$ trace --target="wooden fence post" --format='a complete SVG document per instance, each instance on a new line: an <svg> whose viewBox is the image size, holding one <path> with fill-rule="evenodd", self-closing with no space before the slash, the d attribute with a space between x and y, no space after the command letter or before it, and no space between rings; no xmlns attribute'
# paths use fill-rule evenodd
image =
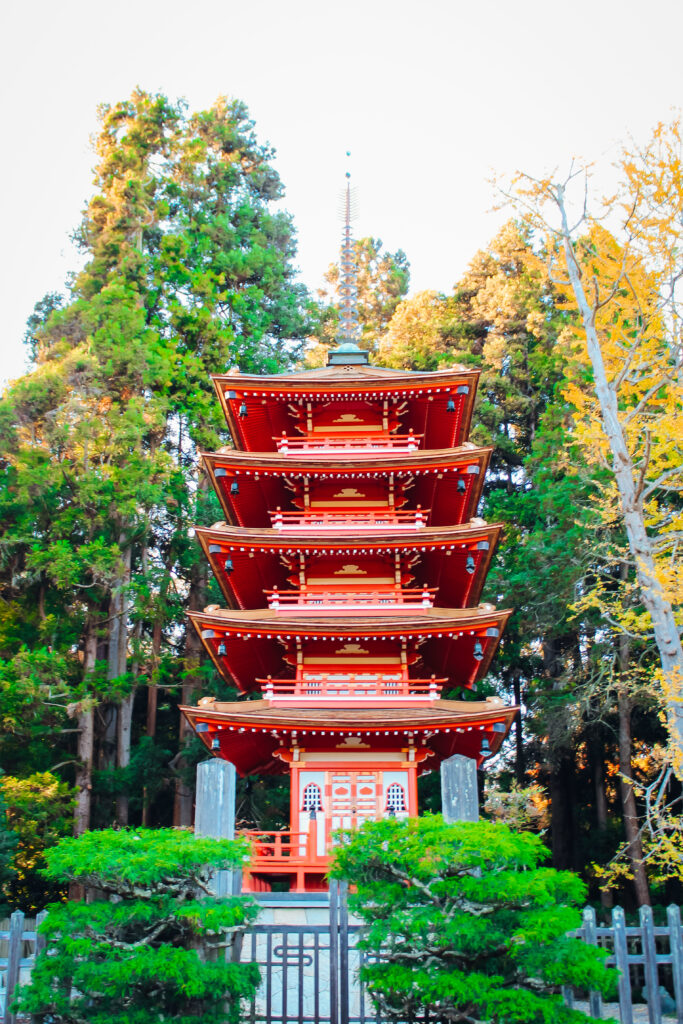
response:
<svg viewBox="0 0 683 1024"><path fill-rule="evenodd" d="M340 1024L348 1024L349 1020L349 937L348 926L348 881L342 881L339 886L339 984L340 988L339 1011Z"/></svg>
<svg viewBox="0 0 683 1024"><path fill-rule="evenodd" d="M639 909L645 979L648 991L647 1007L650 1024L662 1024L661 1003L659 989L659 979L657 963L652 907L644 905Z"/></svg>
<svg viewBox="0 0 683 1024"><path fill-rule="evenodd" d="M47 916L47 911L42 911L36 916L35 926L36 930L35 951L35 960L38 956L45 948L46 946L46 940L44 935L40 934L39 927Z"/></svg>
<svg viewBox="0 0 683 1024"><path fill-rule="evenodd" d="M667 909L667 919L669 931L670 948L672 961L672 970L674 990L676 1005L677 1024L683 1024L683 937L681 931L681 921L680 908L672 904Z"/></svg>
<svg viewBox="0 0 683 1024"><path fill-rule="evenodd" d="M22 938L24 922L24 913L16 909L10 917L8 962L6 979L4 1024L15 1024L16 1018L15 1014L10 1011L10 1006L13 1000L15 989L19 980L21 956L22 952Z"/></svg>
<svg viewBox="0 0 683 1024"><path fill-rule="evenodd" d="M618 983L621 1024L633 1024L632 993L631 989L627 939L624 910L620 907L614 907L612 911L612 923L614 947L615 964L620 973Z"/></svg>
<svg viewBox="0 0 683 1024"><path fill-rule="evenodd" d="M584 936L587 943L597 947L596 914L594 908L590 907L585 907L583 913ZM602 1018L602 998L600 993L596 991L589 991L589 1005L591 1017Z"/></svg>
<svg viewBox="0 0 683 1024"><path fill-rule="evenodd" d="M330 991L330 1024L339 1024L339 979L338 975L339 953L339 921L338 917L339 905L339 882L335 879L331 879L329 886L329 950L330 964L329 969Z"/></svg>

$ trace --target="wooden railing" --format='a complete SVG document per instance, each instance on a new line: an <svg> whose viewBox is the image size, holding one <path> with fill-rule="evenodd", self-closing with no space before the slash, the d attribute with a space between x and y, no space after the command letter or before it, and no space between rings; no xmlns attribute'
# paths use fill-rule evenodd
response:
<svg viewBox="0 0 683 1024"><path fill-rule="evenodd" d="M309 454L319 454L320 450L357 449L413 451L417 450L424 435L411 433L405 434L373 433L349 435L327 435L311 433L303 437L284 436L273 438L280 453L302 455Z"/></svg>
<svg viewBox="0 0 683 1024"><path fill-rule="evenodd" d="M399 610L404 607L412 610L416 606L433 607L437 588L416 588L369 590L294 590L280 591L276 589L265 591L269 607L276 610L283 606L290 609L294 606L305 608L328 606L343 608L386 606Z"/></svg>
<svg viewBox="0 0 683 1024"><path fill-rule="evenodd" d="M309 859L309 832L244 830L238 834L252 841L252 852L251 865L264 862L269 866L274 866L278 863L293 864L296 860L303 862ZM304 852L300 852L303 846Z"/></svg>
<svg viewBox="0 0 683 1024"><path fill-rule="evenodd" d="M413 510L393 509L388 508L376 509L320 510L283 511L279 510L269 512L273 528L281 530L304 529L336 529L350 527L394 529L398 528L419 529L427 525L430 511L419 508Z"/></svg>
<svg viewBox="0 0 683 1024"><path fill-rule="evenodd" d="M281 696L312 697L347 697L364 696L397 697L428 696L436 698L441 692L445 680L434 676L429 679L404 679L401 673L368 673L321 672L319 673L307 673L300 679L274 679L270 677L257 680L266 699Z"/></svg>

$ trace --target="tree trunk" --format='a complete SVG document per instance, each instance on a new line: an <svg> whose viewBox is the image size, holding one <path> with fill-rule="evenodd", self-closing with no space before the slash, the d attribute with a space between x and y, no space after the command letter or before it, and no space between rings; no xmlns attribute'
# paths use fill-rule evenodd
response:
<svg viewBox="0 0 683 1024"><path fill-rule="evenodd" d="M75 775L77 794L74 815L74 835L79 836L88 830L90 826L92 790L92 775L94 751L94 708L85 705L78 713L77 718L78 735L77 752L77 765ZM86 681L95 669L98 642L95 620L91 612L87 619L84 647L83 676Z"/></svg>
<svg viewBox="0 0 683 1024"><path fill-rule="evenodd" d="M128 642L128 624L129 602L125 589L130 579L132 551L130 544L124 547L125 537L121 534L119 541L124 569L112 590L109 607L108 622L107 679L112 680L125 675L127 664ZM104 726L100 739L100 752L98 763L101 770L129 764L130 755L130 728L119 728L119 707L115 701L108 701L103 710ZM127 750L121 751L121 738L129 740ZM124 764L120 761L122 755Z"/></svg>
<svg viewBox="0 0 683 1024"><path fill-rule="evenodd" d="M549 783L551 820L551 847L553 866L557 869L574 870L577 866L575 808L575 766L572 753L568 751L556 752L557 762L552 765Z"/></svg>
<svg viewBox="0 0 683 1024"><path fill-rule="evenodd" d="M602 737L593 735L588 744L594 790L596 821L598 831L603 835L607 832L608 824L608 808L605 783L604 744ZM600 889L600 895L601 905L606 908L613 908L614 900L612 889Z"/></svg>
<svg viewBox="0 0 683 1024"><path fill-rule="evenodd" d="M117 724L117 760L119 768L126 768L130 763L132 721L135 696L135 688L122 701L118 709ZM118 824L124 826L128 825L129 815L129 798L127 793L119 793L116 798L116 819Z"/></svg>
<svg viewBox="0 0 683 1024"><path fill-rule="evenodd" d="M185 652L185 666L188 673L183 682L181 700L184 705L191 705L200 684L200 678L195 674L201 662L203 647L195 628L188 622ZM174 807L174 827L191 827L193 822L194 789L180 775L176 780ZM190 611L203 609L206 598L207 572L205 564L202 560L192 567L190 592L188 606ZM193 737L194 733L186 719L181 715L179 733L179 757L177 762L181 772L184 765L183 751Z"/></svg>
<svg viewBox="0 0 683 1024"><path fill-rule="evenodd" d="M160 657L162 634L162 619L158 618L154 621L152 643L152 660L150 668L150 677L148 682L147 697L146 734L149 738L154 739L156 732L156 722L158 698L158 689L156 681ZM142 823L145 827L149 825L149 800L146 786L143 790Z"/></svg>
<svg viewBox="0 0 683 1024"><path fill-rule="evenodd" d="M620 790L623 812L624 827L627 843L627 854L631 863L634 879L634 885L638 905L650 905L651 902L647 877L643 861L643 851L638 822L638 818L633 783L631 724L632 704L625 689L620 689L618 696L618 715L619 727L618 731Z"/></svg>
<svg viewBox="0 0 683 1024"><path fill-rule="evenodd" d="M514 703L520 708L515 720L515 776L517 784L522 788L525 784L525 764L523 734L523 724L521 711L521 688L519 676L515 675L513 682Z"/></svg>
<svg viewBox="0 0 683 1024"><path fill-rule="evenodd" d="M589 303L581 278L581 272L574 252L564 199L564 188L557 187L556 200L562 221L562 238L570 281L579 309L586 334L588 351L594 374L595 388L612 457L612 465L630 549L634 559L641 599L651 618L663 674L662 679L671 739L674 750L674 768L679 778L683 778L683 649L671 604L666 599L656 569L652 543L645 525L642 488L630 454L620 418L617 388L608 379L595 320L597 309Z"/></svg>
<svg viewBox="0 0 683 1024"><path fill-rule="evenodd" d="M154 738L156 734L156 722L158 699L157 675L160 658L162 635L162 621L158 617L154 624L152 642L152 668L148 685L147 700L146 732L147 736Z"/></svg>
<svg viewBox="0 0 683 1024"><path fill-rule="evenodd" d="M124 676L127 668L129 600L125 589L130 580L132 551L123 533L119 537L123 567L123 572L112 589L108 612L107 656L107 679L112 680ZM98 765L101 770L127 767L130 761L131 720L134 697L134 692L125 697L120 704L110 699L102 708L103 726L100 731ZM119 824L128 824L128 796L121 793L116 795L115 806L108 811Z"/></svg>

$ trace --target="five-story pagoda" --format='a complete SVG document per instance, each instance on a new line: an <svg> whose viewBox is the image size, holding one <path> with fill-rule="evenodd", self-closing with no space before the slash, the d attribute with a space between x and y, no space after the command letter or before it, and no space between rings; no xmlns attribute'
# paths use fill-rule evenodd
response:
<svg viewBox="0 0 683 1024"><path fill-rule="evenodd" d="M182 710L211 752L233 763L240 774L289 773L291 792L290 830L253 834L254 852L244 879L247 890L268 890L276 878L298 892L324 888L332 832L386 815L417 815L417 777L457 752L479 762L500 747L517 710L492 697L483 702L441 699L442 690L471 690L486 672L509 613L478 602L500 528L475 517L490 452L467 441L478 373L461 367L434 373L402 372L368 365L367 354L349 340L330 353L327 368L265 377L230 374L213 378L236 447L202 456L225 513L225 521L196 532L226 598L226 608L212 606L191 616L218 671L245 694L261 697L222 704L210 697Z"/></svg>

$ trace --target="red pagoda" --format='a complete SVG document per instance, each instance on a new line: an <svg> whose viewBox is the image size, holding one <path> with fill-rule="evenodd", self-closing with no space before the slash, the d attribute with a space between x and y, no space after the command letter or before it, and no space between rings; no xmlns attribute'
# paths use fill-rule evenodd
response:
<svg viewBox="0 0 683 1024"><path fill-rule="evenodd" d="M518 710L493 697L483 701L441 699L442 690L472 690L489 667L509 613L478 602L501 527L475 518L490 452L467 441L478 373L461 367L434 373L403 372L368 365L367 354L350 340L331 352L326 368L266 377L237 374L215 376L214 383L236 446L202 456L225 513L225 521L196 532L225 597L226 607L211 606L191 617L218 672L250 698L223 704L210 697L182 710L211 753L233 763L240 774L289 773L291 790L290 830L248 833L255 842L243 886L253 892L288 886L293 892L325 889L332 832L387 815L400 817L417 815L417 777L456 753L480 762L499 748Z"/></svg>

